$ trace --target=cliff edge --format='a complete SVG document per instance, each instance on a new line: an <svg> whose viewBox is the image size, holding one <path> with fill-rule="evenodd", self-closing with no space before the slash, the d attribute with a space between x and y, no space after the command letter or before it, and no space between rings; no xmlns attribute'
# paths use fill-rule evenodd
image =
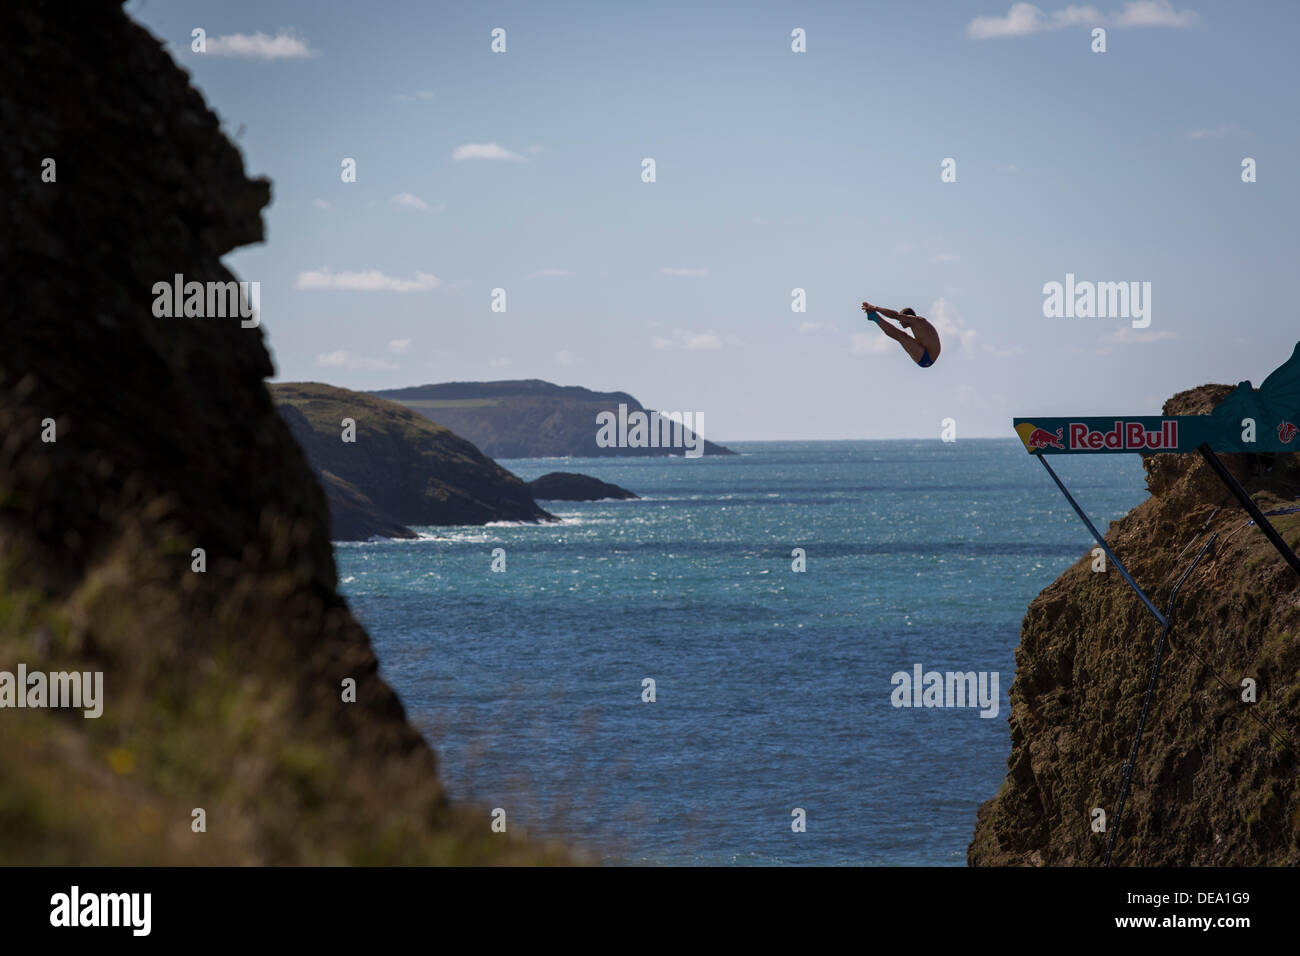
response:
<svg viewBox="0 0 1300 956"><path fill-rule="evenodd" d="M1198 454L1143 456L1150 497L1110 527L1105 539L1162 611L1174 583L1211 532L1219 537L1181 589L1171 638L1135 767L1112 862L1123 866L1300 864L1300 795L1295 748L1300 717L1300 581ZM1156 624L1113 567L1095 573L1089 552L1032 601L1023 622L1010 696L1012 749L1002 790L979 809L968 859L970 865L1096 865L1103 857L1107 832L1094 830L1095 807L1111 818L1146 688L1158 633ZM1220 455L1264 511L1300 505L1300 455ZM1208 385L1180 393L1164 404L1165 415L1205 415L1231 391L1230 386ZM1270 518L1289 546L1300 547L1300 512ZM1256 703L1243 701L1245 678L1256 681Z"/></svg>

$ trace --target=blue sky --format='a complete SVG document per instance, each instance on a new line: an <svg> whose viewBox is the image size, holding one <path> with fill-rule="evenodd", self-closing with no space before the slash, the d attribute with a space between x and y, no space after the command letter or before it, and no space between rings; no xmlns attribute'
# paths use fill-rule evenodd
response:
<svg viewBox="0 0 1300 956"><path fill-rule="evenodd" d="M1289 286L1296 271L1300 76L1293 47L1300 5L1147 0L1081 5L987 2L835 4L701 3L169 2L130 0L125 9L167 44L243 151L249 172L273 180L265 243L232 252L225 261L241 279L261 282L262 325L281 380L315 380L365 390L443 381L530 378L630 392L650 407L703 413L712 440L938 437L942 418L956 419L958 437L1011 436L1012 415L1155 413L1169 394L1208 381L1262 380L1300 338ZM1045 318L1043 285L1070 274L1093 282L1151 282L1151 325L1136 330L1128 318ZM922 371L858 311L862 299L931 316L944 338L936 366ZM1106 29L1106 53L1091 52L1093 26ZM357 160L357 182L340 181L343 158ZM208 52L191 51L193 28L206 30ZM1241 182L1244 157L1257 161L1257 182ZM492 29L506 30L506 53L492 53ZM792 312L792 289L806 290L807 312ZM507 311L492 312L492 289L505 288ZM791 52L793 29L806 31L806 53ZM956 182L940 181L944 159L956 160ZM643 158L655 159L656 182L642 182Z"/></svg>

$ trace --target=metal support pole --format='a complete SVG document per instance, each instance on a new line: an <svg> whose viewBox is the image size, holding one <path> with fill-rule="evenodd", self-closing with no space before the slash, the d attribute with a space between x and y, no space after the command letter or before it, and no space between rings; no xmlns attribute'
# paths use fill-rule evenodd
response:
<svg viewBox="0 0 1300 956"><path fill-rule="evenodd" d="M1118 569L1122 576L1162 627L1167 627L1167 619L1138 585L1118 558L1106 543L1103 537L1071 495L1049 464L1045 455L1039 454L1038 459L1108 557Z"/></svg>
<svg viewBox="0 0 1300 956"><path fill-rule="evenodd" d="M1290 566L1300 576L1300 559L1286 543L1253 500L1214 452L1208 444L1201 444L1197 450L1210 465L1224 484L1241 503L1272 544L1287 561Z"/></svg>

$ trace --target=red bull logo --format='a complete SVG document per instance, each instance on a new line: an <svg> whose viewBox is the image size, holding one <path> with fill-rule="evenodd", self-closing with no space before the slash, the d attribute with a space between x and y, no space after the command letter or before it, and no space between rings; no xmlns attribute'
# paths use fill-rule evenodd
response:
<svg viewBox="0 0 1300 956"><path fill-rule="evenodd" d="M1054 434L1041 428L1035 428L1030 434L1025 443L1028 449L1041 449L1047 447L1053 447L1061 450L1065 450L1062 440L1062 429L1058 429Z"/></svg>
<svg viewBox="0 0 1300 956"><path fill-rule="evenodd" d="M1296 425L1288 421L1284 421L1277 427L1278 437L1281 442L1289 444L1295 436L1298 430Z"/></svg>

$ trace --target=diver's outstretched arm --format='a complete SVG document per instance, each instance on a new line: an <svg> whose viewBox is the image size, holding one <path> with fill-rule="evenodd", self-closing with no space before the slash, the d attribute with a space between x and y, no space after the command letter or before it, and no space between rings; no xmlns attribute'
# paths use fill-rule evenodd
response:
<svg viewBox="0 0 1300 956"><path fill-rule="evenodd" d="M895 320L902 322L905 326L914 319L924 317L915 315L907 315L888 308L877 306L871 307L880 314Z"/></svg>

